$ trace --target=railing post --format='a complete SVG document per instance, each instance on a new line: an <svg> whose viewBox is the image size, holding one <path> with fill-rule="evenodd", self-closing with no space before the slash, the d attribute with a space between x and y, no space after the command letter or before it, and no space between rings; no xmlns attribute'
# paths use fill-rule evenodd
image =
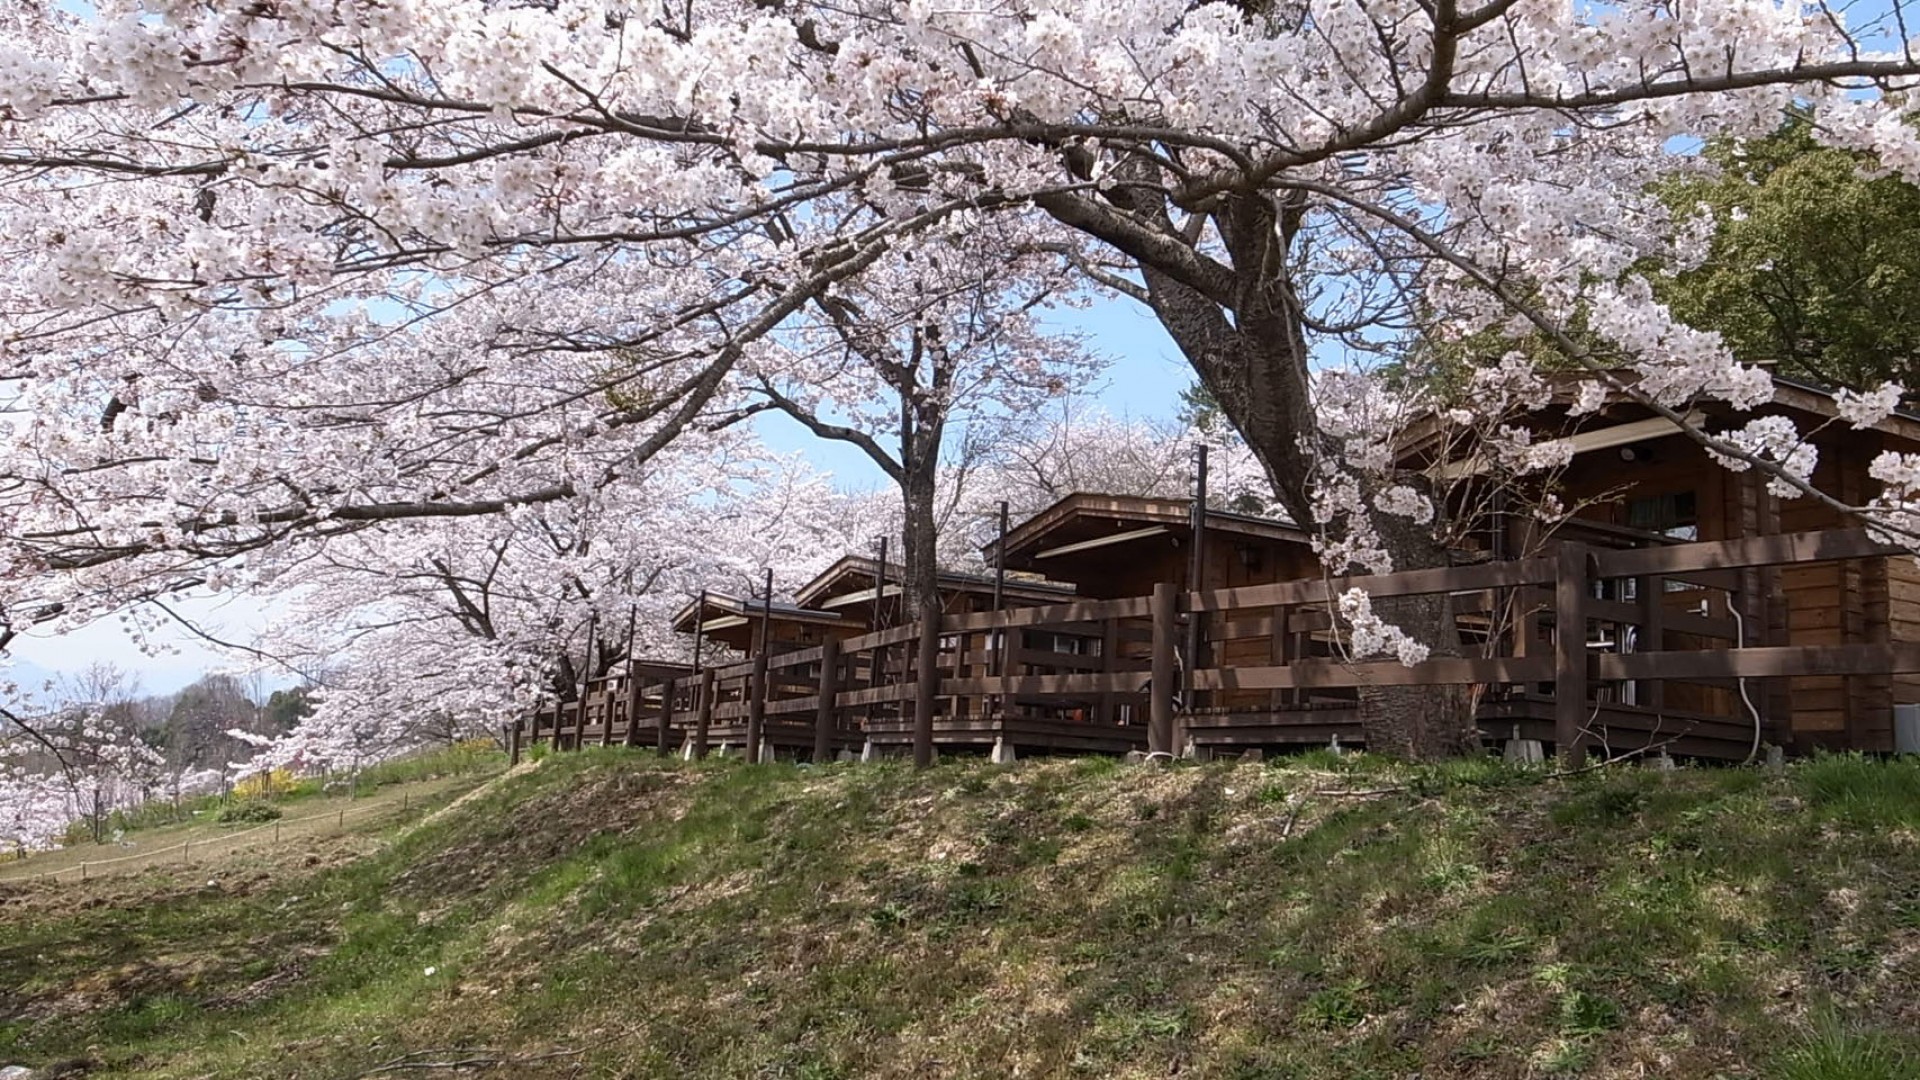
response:
<svg viewBox="0 0 1920 1080"><path fill-rule="evenodd" d="M630 660L627 674L626 713L626 726L623 737L623 745L635 748L638 744L637 726L643 696L642 689L643 681Z"/></svg>
<svg viewBox="0 0 1920 1080"><path fill-rule="evenodd" d="M760 760L764 728L765 707L768 695L769 673L769 659L766 648L762 648L754 659L748 692L748 721L746 737L746 758L748 762L757 764Z"/></svg>
<svg viewBox="0 0 1920 1080"><path fill-rule="evenodd" d="M708 667L703 670L698 692L695 729L692 750L695 758L704 758L708 752L709 735L717 687L715 669Z"/></svg>
<svg viewBox="0 0 1920 1080"><path fill-rule="evenodd" d="M521 730L523 722L521 719L515 719L508 727L508 749L510 761L510 766L516 766L520 763L522 754L522 735Z"/></svg>
<svg viewBox="0 0 1920 1080"><path fill-rule="evenodd" d="M929 768L934 761L933 726L935 702L939 681L938 660L941 623L941 611L938 600L923 604L919 628L913 742L915 768Z"/></svg>
<svg viewBox="0 0 1920 1080"><path fill-rule="evenodd" d="M1101 620L1101 655L1100 673L1110 678L1116 671L1116 655L1119 647L1118 620L1109 615ZM1099 723L1110 727L1117 722L1115 694L1110 688L1102 691L1099 697L1097 718Z"/></svg>
<svg viewBox="0 0 1920 1080"><path fill-rule="evenodd" d="M840 659L840 642L829 633L824 636L817 689L818 697L815 721L813 759L816 764L825 763L833 758L832 738L835 725L836 696L838 691Z"/></svg>
<svg viewBox="0 0 1920 1080"><path fill-rule="evenodd" d="M1643 594L1643 621L1640 632L1639 652L1665 651L1664 608L1665 576L1653 575L1640 578L1637 586ZM1665 707L1665 681L1656 679L1647 681L1645 700L1635 702L1661 712Z"/></svg>
<svg viewBox="0 0 1920 1080"><path fill-rule="evenodd" d="M1171 582L1158 582L1154 588L1151 601L1152 635L1152 652L1149 695L1148 751L1152 754L1173 754L1175 657L1176 617L1176 587Z"/></svg>
<svg viewBox="0 0 1920 1080"><path fill-rule="evenodd" d="M615 697L609 684L602 694L600 745L604 747L612 745L612 727L615 708ZM610 674L607 679L611 679Z"/></svg>
<svg viewBox="0 0 1920 1080"><path fill-rule="evenodd" d="M1585 760L1584 733L1590 713L1588 702L1588 664L1586 629L1589 588L1587 545L1568 540L1558 547L1555 588L1556 607L1555 654L1555 740L1564 768L1580 768Z"/></svg>
<svg viewBox="0 0 1920 1080"><path fill-rule="evenodd" d="M664 755L670 752L670 733L674 712L674 700L678 685L678 679L668 678L662 683L662 699L657 721L656 750L659 754ZM638 716L637 710L631 714L629 724L631 728L637 726Z"/></svg>

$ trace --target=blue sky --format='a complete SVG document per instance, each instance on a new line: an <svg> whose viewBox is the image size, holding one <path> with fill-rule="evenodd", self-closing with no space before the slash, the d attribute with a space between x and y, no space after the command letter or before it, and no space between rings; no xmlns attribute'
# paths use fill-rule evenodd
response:
<svg viewBox="0 0 1920 1080"><path fill-rule="evenodd" d="M1143 305L1124 299L1101 301L1085 309L1057 309L1047 321L1056 327L1084 335L1090 347L1110 365L1081 397L1116 415L1142 419L1172 418L1179 409L1179 394L1193 382L1192 371L1162 327ZM862 452L846 444L821 441L784 414L768 413L756 419L761 437L778 453L801 453L819 468L832 473L840 486L858 491L887 486L887 478Z"/></svg>

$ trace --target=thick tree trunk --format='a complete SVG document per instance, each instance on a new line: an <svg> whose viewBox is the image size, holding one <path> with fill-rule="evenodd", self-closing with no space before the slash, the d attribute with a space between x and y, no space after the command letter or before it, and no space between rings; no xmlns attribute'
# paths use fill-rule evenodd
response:
<svg viewBox="0 0 1920 1080"><path fill-rule="evenodd" d="M1482 746L1468 686L1364 687L1360 694L1360 717L1369 750L1408 760L1428 761L1479 752ZM1373 612L1428 646L1433 657L1453 657L1463 655L1450 598L1442 594L1407 597L1384 597L1373 600ZM1376 515L1376 526L1397 570L1422 569L1449 565L1449 553L1434 541L1430 528L1400 518Z"/></svg>
<svg viewBox="0 0 1920 1080"><path fill-rule="evenodd" d="M922 639L903 647L903 663L912 662L917 689L911 707L913 719L913 754L916 767L927 767L933 763L933 693L925 687L933 677L929 670L937 656L938 648L934 638L927 635L926 623L937 622L941 607L938 588L936 517L934 510L936 487L931 462L937 461L937 454L928 454L926 467L907 469L902 486L904 505L903 528L903 564L901 609L904 617L922 623Z"/></svg>
<svg viewBox="0 0 1920 1080"><path fill-rule="evenodd" d="M1324 528L1333 523L1314 520L1314 477L1321 462L1338 461L1339 448L1321 434L1311 398L1308 319L1289 269L1289 248L1306 211L1302 202L1277 203L1264 195L1226 195L1211 216L1232 262L1193 269L1143 243L1135 251L1153 311L1265 469L1285 510L1304 529ZM1408 759L1427 760L1469 752L1479 746L1467 697L1458 687L1371 688L1362 695L1362 721L1370 749ZM1409 597L1375 601L1374 612L1430 647L1433 656L1459 655L1458 637L1447 598ZM1397 570L1446 566L1448 553L1434 542L1429 528L1378 514L1376 524ZM1138 190L1114 197L1138 220L1154 222L1164 239L1179 237L1158 196ZM1067 222L1100 235L1107 229L1126 247L1125 225L1115 227L1085 205L1056 201L1047 207Z"/></svg>

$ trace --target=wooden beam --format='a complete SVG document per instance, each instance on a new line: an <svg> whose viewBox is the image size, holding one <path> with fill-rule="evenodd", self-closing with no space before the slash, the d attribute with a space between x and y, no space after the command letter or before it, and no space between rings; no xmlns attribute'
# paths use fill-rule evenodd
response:
<svg viewBox="0 0 1920 1080"><path fill-rule="evenodd" d="M837 696L838 705L842 708L850 708L903 701L912 694L912 687L895 684L889 684L842 691Z"/></svg>
<svg viewBox="0 0 1920 1080"><path fill-rule="evenodd" d="M1833 646L1782 646L1735 649L1679 650L1595 657L1596 674L1603 679L1667 679L1681 681L1712 679L1818 676L1857 676L1920 673L1920 642L1876 642Z"/></svg>
<svg viewBox="0 0 1920 1080"><path fill-rule="evenodd" d="M947 632L974 631L1002 627L1054 626L1077 623L1087 624L1097 634L1096 625L1108 619L1144 618L1150 616L1150 597L1138 597L1099 601L1079 601L1070 603L1015 609L1000 613L982 612L949 617L945 624ZM854 639L845 644L850 648L854 647Z"/></svg>
<svg viewBox="0 0 1920 1080"><path fill-rule="evenodd" d="M1368 686L1543 682L1553 678L1554 666L1548 657L1517 658L1498 657L1494 658L1435 658L1411 666L1394 661L1351 663L1334 660L1297 660L1281 666L1203 669L1193 673L1194 685L1207 690L1259 690L1309 688L1350 688Z"/></svg>
<svg viewBox="0 0 1920 1080"><path fill-rule="evenodd" d="M704 758L708 752L708 740L714 711L717 688L716 670L708 667L701 675L696 706L696 721L692 748L695 758Z"/></svg>
<svg viewBox="0 0 1920 1080"><path fill-rule="evenodd" d="M1096 672L1065 674L1006 676L987 676L939 679L938 693L942 696L968 696L1003 692L1015 696L1131 694L1142 692L1148 680L1148 673L1138 671L1111 673Z"/></svg>
<svg viewBox="0 0 1920 1080"><path fill-rule="evenodd" d="M746 757L750 764L758 764L769 686L768 671L769 659L764 647L756 657L748 691L747 712Z"/></svg>
<svg viewBox="0 0 1920 1080"><path fill-rule="evenodd" d="M788 668L809 665L820 661L823 655L823 646L810 647L779 654L769 658L769 669L780 670Z"/></svg>
<svg viewBox="0 0 1920 1080"><path fill-rule="evenodd" d="M1586 639L1589 552L1586 545L1567 540L1557 550L1555 584L1556 620L1554 729L1557 751L1566 768L1579 768L1584 764L1585 752L1583 733L1588 714L1588 655Z"/></svg>
<svg viewBox="0 0 1920 1080"><path fill-rule="evenodd" d="M1375 597L1475 591L1497 587L1546 583L1553 580L1554 562L1549 558L1532 559L1398 572L1393 574L1298 581L1195 592L1189 595L1190 609L1198 611L1320 603L1357 586Z"/></svg>
<svg viewBox="0 0 1920 1080"><path fill-rule="evenodd" d="M1169 530L1164 526L1154 526L1146 528L1137 529L1039 551L1031 557L1036 560L1076 553L1154 536L1167 534Z"/></svg>
<svg viewBox="0 0 1920 1080"><path fill-rule="evenodd" d="M913 755L915 768L922 769L932 766L934 757L933 735L935 700L938 683L939 641L941 634L941 611L936 599L924 603L921 612L916 670Z"/></svg>
<svg viewBox="0 0 1920 1080"><path fill-rule="evenodd" d="M827 763L832 757L832 737L835 725L840 660L838 640L830 638L823 644L821 651L814 733L813 761L817 764Z"/></svg>
<svg viewBox="0 0 1920 1080"><path fill-rule="evenodd" d="M1151 599L1151 611L1153 631L1149 702L1148 748L1150 753L1171 755L1178 751L1173 745L1176 617L1178 595L1171 582L1160 582L1155 585Z"/></svg>
<svg viewBox="0 0 1920 1080"><path fill-rule="evenodd" d="M656 746L657 752L664 755L670 752L669 738L674 712L674 701L677 689L677 680L669 679L662 684L662 699L657 721ZM629 734L638 724L638 715L637 710L629 715Z"/></svg>
<svg viewBox="0 0 1920 1080"><path fill-rule="evenodd" d="M1594 555L1596 577L1610 578L1663 574L1684 576L1685 571L1731 569L1790 563L1818 562L1906 553L1907 548L1877 542L1863 529L1828 530L1756 536L1730 540L1641 549L1599 551Z"/></svg>

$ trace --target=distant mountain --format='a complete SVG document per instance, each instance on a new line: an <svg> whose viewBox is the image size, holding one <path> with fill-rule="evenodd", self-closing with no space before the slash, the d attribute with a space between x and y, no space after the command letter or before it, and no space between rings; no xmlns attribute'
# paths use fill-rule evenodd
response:
<svg viewBox="0 0 1920 1080"><path fill-rule="evenodd" d="M59 674L28 661L14 659L0 661L0 684L14 683L22 694L38 697L45 694L44 686L50 682L57 684L61 678ZM0 698L10 698L14 695L0 695Z"/></svg>

